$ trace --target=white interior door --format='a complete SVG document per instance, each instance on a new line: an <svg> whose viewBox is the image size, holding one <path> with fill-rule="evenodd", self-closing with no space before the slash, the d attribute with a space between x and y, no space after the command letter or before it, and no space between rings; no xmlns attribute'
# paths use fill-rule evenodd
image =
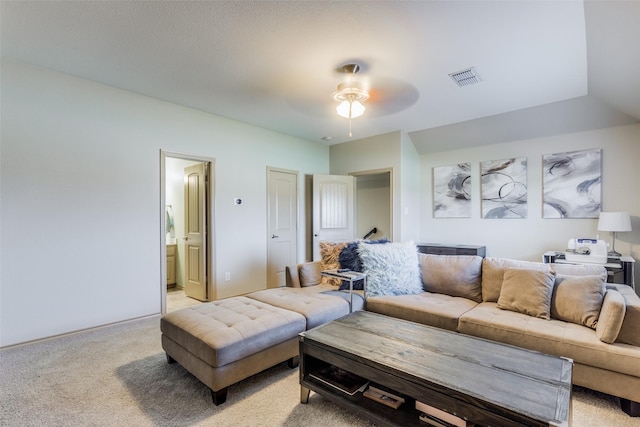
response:
<svg viewBox="0 0 640 427"><path fill-rule="evenodd" d="M271 288L285 286L285 266L297 264L298 220L298 173L269 169L268 174L268 252L267 256L268 272L267 286Z"/></svg>
<svg viewBox="0 0 640 427"><path fill-rule="evenodd" d="M355 212L354 189L355 180L354 176L330 175L323 175L315 174L313 178L313 260L320 260L319 241L346 241L355 239Z"/></svg>
<svg viewBox="0 0 640 427"><path fill-rule="evenodd" d="M185 235L184 239L185 251L185 274L184 291L187 296L203 301L208 301L207 288L207 276L208 272L206 235L208 215L207 208L207 199L208 163L201 163L184 169L185 224Z"/></svg>

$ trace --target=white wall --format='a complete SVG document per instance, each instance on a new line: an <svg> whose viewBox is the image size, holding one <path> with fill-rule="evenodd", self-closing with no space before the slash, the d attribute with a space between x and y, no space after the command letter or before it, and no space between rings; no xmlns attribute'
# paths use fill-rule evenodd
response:
<svg viewBox="0 0 640 427"><path fill-rule="evenodd" d="M544 251L565 249L569 238L576 237L596 237L597 219L542 219L542 155L547 154L595 148L602 148L602 207L604 211L628 211L632 217L632 233L619 233L616 243L616 250L640 260L640 196L638 184L640 180L640 124L564 135L458 150L423 155L421 159L421 211L421 241L430 242L486 245L489 256L541 261ZM528 159L528 217L524 219L481 219L479 162L523 156ZM455 164L459 162L472 162L472 218L433 219L432 172L433 167ZM611 243L611 237L606 233L599 237ZM637 264L635 277L639 277Z"/></svg>
<svg viewBox="0 0 640 427"><path fill-rule="evenodd" d="M304 195L304 174L329 173L329 149L325 146L47 70L4 60L2 64L2 111L0 251L0 347L161 312L161 219L165 207L160 205L160 150L216 158L215 199L217 298L266 288L266 166L300 171L301 199ZM306 229L300 231L300 260L304 259ZM224 271L232 272L232 280L226 283L218 276ZM243 197L245 202L239 210L232 198ZM301 219L306 214L301 202Z"/></svg>

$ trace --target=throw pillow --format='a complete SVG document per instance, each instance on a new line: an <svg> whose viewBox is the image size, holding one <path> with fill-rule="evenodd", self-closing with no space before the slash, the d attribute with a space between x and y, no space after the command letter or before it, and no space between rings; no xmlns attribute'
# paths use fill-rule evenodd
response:
<svg viewBox="0 0 640 427"><path fill-rule="evenodd" d="M497 303L498 308L526 314L531 316L549 320L551 299L554 283L554 274L550 272L536 270L518 269L507 269L504 274L500 294Z"/></svg>
<svg viewBox="0 0 640 427"><path fill-rule="evenodd" d="M367 280L365 288L365 298L373 296L411 294L417 294L423 292L419 269L417 246L412 242L395 242L382 245L360 242L358 251L363 265L363 270L367 275Z"/></svg>
<svg viewBox="0 0 640 427"><path fill-rule="evenodd" d="M340 268L339 259L339 255L342 250L347 244L346 242L332 242L322 241L320 244L321 266L321 270L328 270ZM326 284L334 286L338 286L342 283L340 279L331 277L323 276L322 279L322 284Z"/></svg>
<svg viewBox="0 0 640 427"><path fill-rule="evenodd" d="M626 305L623 296L617 291L612 289L608 289L605 294L600 315L600 319L596 326L596 336L603 342L610 344L614 343L618 336L622 326L626 312Z"/></svg>
<svg viewBox="0 0 640 427"><path fill-rule="evenodd" d="M358 253L358 248L359 242L349 242L342 250L339 255L339 263L341 268L343 268L358 272L363 272L362 262ZM353 283L353 290L364 290L364 280L358 280ZM381 239L377 240L365 240L364 243L377 244L389 243L389 239ZM349 290L349 282L343 281L339 289L342 290Z"/></svg>
<svg viewBox="0 0 640 427"><path fill-rule="evenodd" d="M316 263L308 262L310 263L304 263L299 266L299 280L302 287L314 286L320 284L322 280L321 271L320 266Z"/></svg>
<svg viewBox="0 0 640 427"><path fill-rule="evenodd" d="M482 289L481 284L482 262L482 257L476 256L438 255L423 254L419 254L419 259L421 267L423 284L426 291L443 294L456 297L463 297L478 302L482 302Z"/></svg>
<svg viewBox="0 0 640 427"><path fill-rule="evenodd" d="M603 280L602 275L577 276L557 274L551 302L551 317L557 319L586 326L595 329L598 321L606 288Z"/></svg>
<svg viewBox="0 0 640 427"><path fill-rule="evenodd" d="M500 295L503 278L506 269L512 268L532 270L551 271L551 265L539 262L515 260L504 258L496 258L488 257L483 259L482 274L482 296L484 302L497 302Z"/></svg>

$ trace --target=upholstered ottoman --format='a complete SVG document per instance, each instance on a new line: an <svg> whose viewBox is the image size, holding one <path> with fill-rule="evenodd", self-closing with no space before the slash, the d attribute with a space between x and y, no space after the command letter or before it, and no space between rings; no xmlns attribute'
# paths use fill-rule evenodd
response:
<svg viewBox="0 0 640 427"><path fill-rule="evenodd" d="M214 405L222 404L226 399L228 386L277 364L289 360L290 367L297 367L298 347L298 334L306 330L306 320L304 316L295 312L270 305L257 300L245 297L233 297L226 299L198 305L167 314L161 318L162 345L169 363L177 362L211 389Z"/></svg>

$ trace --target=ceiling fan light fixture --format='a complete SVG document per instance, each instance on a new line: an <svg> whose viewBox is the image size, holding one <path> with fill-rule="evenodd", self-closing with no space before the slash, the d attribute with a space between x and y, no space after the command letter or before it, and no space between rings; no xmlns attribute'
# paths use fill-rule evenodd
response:
<svg viewBox="0 0 640 427"><path fill-rule="evenodd" d="M366 109L358 100L350 102L349 100L344 100L336 107L336 111L339 116L346 118L356 118L362 115Z"/></svg>
<svg viewBox="0 0 640 427"><path fill-rule="evenodd" d="M352 136L351 129L351 119L362 116L366 109L361 103L369 98L369 92L361 83L355 80L356 73L358 72L360 67L356 64L348 64L341 68L346 73L350 75L346 81L338 85L337 91L333 93L333 99L341 103L336 108L336 113L340 116L349 119L350 123L350 129L349 136Z"/></svg>

